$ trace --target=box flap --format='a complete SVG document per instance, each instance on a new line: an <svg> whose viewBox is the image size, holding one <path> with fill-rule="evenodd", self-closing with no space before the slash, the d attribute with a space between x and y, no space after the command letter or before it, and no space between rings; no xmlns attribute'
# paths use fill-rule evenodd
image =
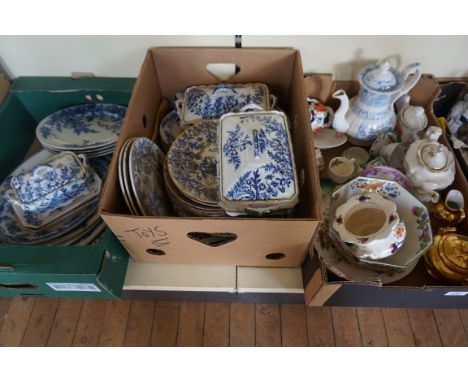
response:
<svg viewBox="0 0 468 382"><path fill-rule="evenodd" d="M10 88L10 84L9 82L4 76L0 74L0 104L2 103L7 93Z"/></svg>

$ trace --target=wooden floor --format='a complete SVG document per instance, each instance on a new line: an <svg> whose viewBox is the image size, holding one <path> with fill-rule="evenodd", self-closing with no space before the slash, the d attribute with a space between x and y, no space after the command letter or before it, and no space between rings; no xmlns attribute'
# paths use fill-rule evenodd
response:
<svg viewBox="0 0 468 382"><path fill-rule="evenodd" d="M13 298L0 298L0 346L468 346L468 310L430 309L330 308L307 308L302 305L199 303L128 300L111 301L17 297Z"/></svg>

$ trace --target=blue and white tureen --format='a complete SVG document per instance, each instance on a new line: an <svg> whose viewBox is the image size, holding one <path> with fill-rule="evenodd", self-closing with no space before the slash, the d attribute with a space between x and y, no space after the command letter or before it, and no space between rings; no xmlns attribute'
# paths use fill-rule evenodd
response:
<svg viewBox="0 0 468 382"><path fill-rule="evenodd" d="M223 115L220 119L218 127L218 142L219 152L218 171L219 179L218 190L220 198L220 205L229 213L265 213L292 208L298 201L298 190L293 151L289 130L287 117L283 112L273 111L256 111L254 112L230 113Z"/></svg>

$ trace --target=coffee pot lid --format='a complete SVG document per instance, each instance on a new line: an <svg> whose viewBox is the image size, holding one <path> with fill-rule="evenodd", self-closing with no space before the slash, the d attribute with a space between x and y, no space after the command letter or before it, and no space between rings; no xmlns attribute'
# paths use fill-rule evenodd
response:
<svg viewBox="0 0 468 382"><path fill-rule="evenodd" d="M430 142L423 145L420 149L420 157L424 165L430 169L434 171L439 171L443 170L446 166L448 161L447 156L446 150L444 146L436 142Z"/></svg>
<svg viewBox="0 0 468 382"><path fill-rule="evenodd" d="M364 84L374 90L381 91L392 91L396 89L399 85L398 79L393 72L391 67L389 63L385 61L381 64L370 65L364 69L364 74L362 78Z"/></svg>
<svg viewBox="0 0 468 382"><path fill-rule="evenodd" d="M421 130L425 128L427 124L427 117L425 113L424 108L419 106L408 106L402 110L402 118L405 125L416 130Z"/></svg>

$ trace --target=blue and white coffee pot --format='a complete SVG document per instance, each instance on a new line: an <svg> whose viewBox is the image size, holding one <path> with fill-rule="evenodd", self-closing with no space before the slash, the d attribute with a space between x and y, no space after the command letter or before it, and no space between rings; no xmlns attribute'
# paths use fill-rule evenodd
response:
<svg viewBox="0 0 468 382"><path fill-rule="evenodd" d="M350 138L350 142L362 146L368 146L379 134L394 129L396 122L396 116L393 105L395 101L414 87L421 77L421 67L419 63L413 63L400 72L387 62L380 64L372 64L365 67L359 72L358 77L360 85L360 92L350 100L344 90L338 90L332 96L342 102L334 115L333 128L342 133L346 133ZM410 74L415 74L409 79Z"/></svg>

